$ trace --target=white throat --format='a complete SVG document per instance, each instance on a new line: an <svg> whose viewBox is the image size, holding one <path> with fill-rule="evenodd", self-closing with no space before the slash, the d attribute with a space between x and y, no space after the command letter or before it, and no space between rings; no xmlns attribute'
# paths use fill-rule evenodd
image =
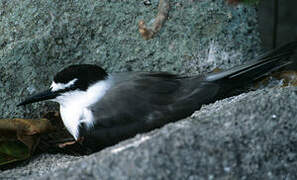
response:
<svg viewBox="0 0 297 180"><path fill-rule="evenodd" d="M59 96L55 99L51 100L60 103L60 111L61 117L65 126L69 132L73 135L73 137L77 140L79 133L79 127L81 123L85 124L87 128L91 128L94 122L94 118L91 111L89 107L100 100L104 95L111 85L111 79L110 77L105 80L102 80L96 83L91 86L85 91L78 90L64 93L63 95ZM67 84L61 86L68 86L70 82L72 85L76 80L74 79ZM53 82L52 87L61 87L60 83L59 86Z"/></svg>

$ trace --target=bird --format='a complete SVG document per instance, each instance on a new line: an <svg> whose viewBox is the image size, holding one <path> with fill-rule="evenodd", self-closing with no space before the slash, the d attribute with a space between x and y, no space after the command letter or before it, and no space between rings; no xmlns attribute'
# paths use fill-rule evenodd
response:
<svg viewBox="0 0 297 180"><path fill-rule="evenodd" d="M93 152L95 152L141 133L147 132L165 125L190 116L193 112L200 109L202 105L209 104L226 97L231 92L253 83L256 80L293 62L291 56L295 54L295 50L297 46L297 41L293 41L259 56L248 62L221 72L213 72L189 76L185 75L179 75L166 72L127 72L107 73L104 69L97 65L91 64L77 64L71 65L63 69L55 75L49 89L27 98L16 106L21 106L41 101L49 100L59 103L60 107L60 114L63 122L66 128L76 141L83 139L82 145L89 148Z"/></svg>

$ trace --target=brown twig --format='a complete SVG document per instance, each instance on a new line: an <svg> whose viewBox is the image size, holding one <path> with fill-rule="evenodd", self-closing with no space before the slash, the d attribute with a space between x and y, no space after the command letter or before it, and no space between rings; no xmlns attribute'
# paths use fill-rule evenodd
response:
<svg viewBox="0 0 297 180"><path fill-rule="evenodd" d="M169 0L160 0L159 2L158 9L158 13L152 26L153 27L147 27L144 21L142 20L140 20L138 24L139 30L140 33L145 40L151 39L161 28L168 16L169 8Z"/></svg>

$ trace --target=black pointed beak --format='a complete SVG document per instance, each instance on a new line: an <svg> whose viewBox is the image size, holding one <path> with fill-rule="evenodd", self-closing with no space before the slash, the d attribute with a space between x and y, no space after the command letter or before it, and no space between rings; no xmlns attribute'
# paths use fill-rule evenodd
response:
<svg viewBox="0 0 297 180"><path fill-rule="evenodd" d="M34 95L30 97L29 97L19 104L18 103L17 107L20 106L33 103L36 102L52 99L56 98L57 97L59 93L58 92L54 92L50 89L45 91L44 91Z"/></svg>

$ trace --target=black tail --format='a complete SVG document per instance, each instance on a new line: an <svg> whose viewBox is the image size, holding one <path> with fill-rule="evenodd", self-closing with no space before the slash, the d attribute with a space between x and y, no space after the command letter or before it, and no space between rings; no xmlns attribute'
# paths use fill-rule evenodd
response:
<svg viewBox="0 0 297 180"><path fill-rule="evenodd" d="M267 75L272 72L292 63L294 60L289 58L294 54L297 47L297 41L293 41L278 48L270 51L256 58L255 60L239 66L232 68L229 70L217 73L212 73L205 77L205 80L214 82L223 83L228 83L226 84L232 83L234 88L235 84L241 85L243 84L250 83L255 80L262 77Z"/></svg>

